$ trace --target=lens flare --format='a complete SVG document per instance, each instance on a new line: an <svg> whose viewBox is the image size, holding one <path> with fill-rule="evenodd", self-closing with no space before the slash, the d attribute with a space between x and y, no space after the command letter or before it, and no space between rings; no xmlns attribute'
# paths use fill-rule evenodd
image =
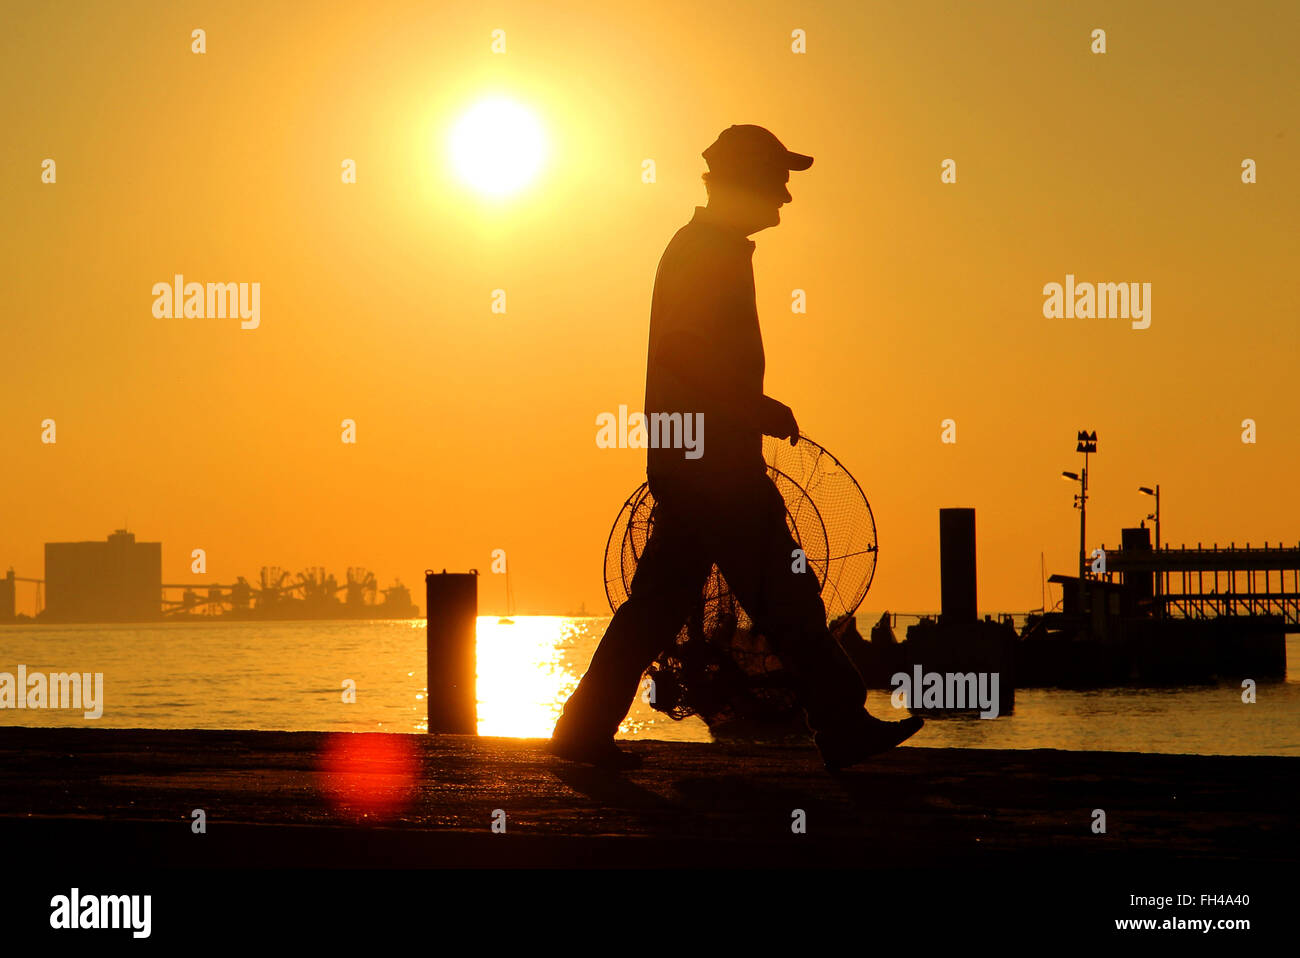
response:
<svg viewBox="0 0 1300 958"><path fill-rule="evenodd" d="M338 815L359 820L393 818L405 811L413 801L416 789L418 765L411 737L406 735L370 733L339 733L329 736L321 757L320 769L325 797Z"/></svg>

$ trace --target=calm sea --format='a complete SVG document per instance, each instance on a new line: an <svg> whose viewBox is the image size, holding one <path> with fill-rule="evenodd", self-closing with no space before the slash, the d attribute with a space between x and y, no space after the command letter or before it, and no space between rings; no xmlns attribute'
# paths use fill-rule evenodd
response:
<svg viewBox="0 0 1300 958"><path fill-rule="evenodd" d="M0 710L0 725L299 730L426 732L424 620L383 622L170 623L153 626L0 626L0 672L15 672L21 662L30 672L101 672L104 677L103 716L87 721L79 710ZM929 747L1048 748L1219 754L1300 755L1300 639L1288 638L1288 679L1258 684L1256 704L1242 704L1240 687L1230 684L1154 689L1129 688L1098 691L1019 690L1014 714L989 721L961 715L930 721L912 743ZM479 730L482 735L548 737L561 705L585 668L609 618L517 616L511 626L487 616L478 621ZM621 737L710 742L709 729L697 718L674 723L638 700L621 731ZM880 718L900 718L885 692L871 692L867 707ZM346 681L355 682L355 703L343 702ZM868 612L859 621L875 621Z"/></svg>

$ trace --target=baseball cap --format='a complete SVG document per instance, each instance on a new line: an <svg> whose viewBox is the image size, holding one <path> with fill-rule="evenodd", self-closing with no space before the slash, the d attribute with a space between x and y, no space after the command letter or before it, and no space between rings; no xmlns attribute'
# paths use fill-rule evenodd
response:
<svg viewBox="0 0 1300 958"><path fill-rule="evenodd" d="M770 131L757 125L745 124L731 126L722 132L715 141L702 154L711 171L732 172L750 171L758 168L801 171L809 168L813 162L813 157L789 151Z"/></svg>

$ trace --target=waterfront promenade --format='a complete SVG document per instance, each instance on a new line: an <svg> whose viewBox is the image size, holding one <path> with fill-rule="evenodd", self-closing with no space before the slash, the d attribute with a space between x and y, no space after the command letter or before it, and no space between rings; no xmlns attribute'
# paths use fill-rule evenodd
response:
<svg viewBox="0 0 1300 958"><path fill-rule="evenodd" d="M547 755L542 740L306 732L183 731L0 728L0 838L11 852L73 842L80 852L139 865L310 867L824 865L861 867L1084 863L1186 860L1276 863L1300 861L1294 806L1300 760L1287 758L1174 756L1127 753L904 748L835 777L823 770L812 747L641 742L626 745L645 757L645 767L621 775L568 764ZM1106 812L1106 833L1093 832L1096 808ZM206 833L195 833L195 809L201 809Z"/></svg>

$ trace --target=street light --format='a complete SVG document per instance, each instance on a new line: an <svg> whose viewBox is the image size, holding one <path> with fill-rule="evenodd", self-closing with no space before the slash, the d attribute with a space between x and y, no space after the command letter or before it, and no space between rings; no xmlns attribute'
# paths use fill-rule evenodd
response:
<svg viewBox="0 0 1300 958"><path fill-rule="evenodd" d="M1076 436L1077 442L1076 451L1084 454L1084 465L1081 473L1063 472L1063 477L1080 483L1080 491L1074 497L1074 506L1080 510L1079 588L1080 614L1084 611L1086 600L1085 575L1087 568L1086 543L1086 504L1088 497L1088 455L1097 451L1097 435L1096 431L1079 430Z"/></svg>
<svg viewBox="0 0 1300 958"><path fill-rule="evenodd" d="M1155 510L1153 514L1149 514L1146 518L1155 520L1155 548L1158 553L1161 548L1160 521L1160 488L1158 483L1153 489L1144 486L1139 488L1138 492L1155 497ZM1155 591L1157 596L1162 595L1162 576L1158 571L1155 577Z"/></svg>
<svg viewBox="0 0 1300 958"><path fill-rule="evenodd" d="M1155 524L1155 547L1158 551L1161 547L1160 528L1160 498L1159 485L1157 484L1154 489L1147 487L1139 487L1138 492L1155 497L1155 510L1153 514L1150 514L1145 518L1154 520Z"/></svg>

